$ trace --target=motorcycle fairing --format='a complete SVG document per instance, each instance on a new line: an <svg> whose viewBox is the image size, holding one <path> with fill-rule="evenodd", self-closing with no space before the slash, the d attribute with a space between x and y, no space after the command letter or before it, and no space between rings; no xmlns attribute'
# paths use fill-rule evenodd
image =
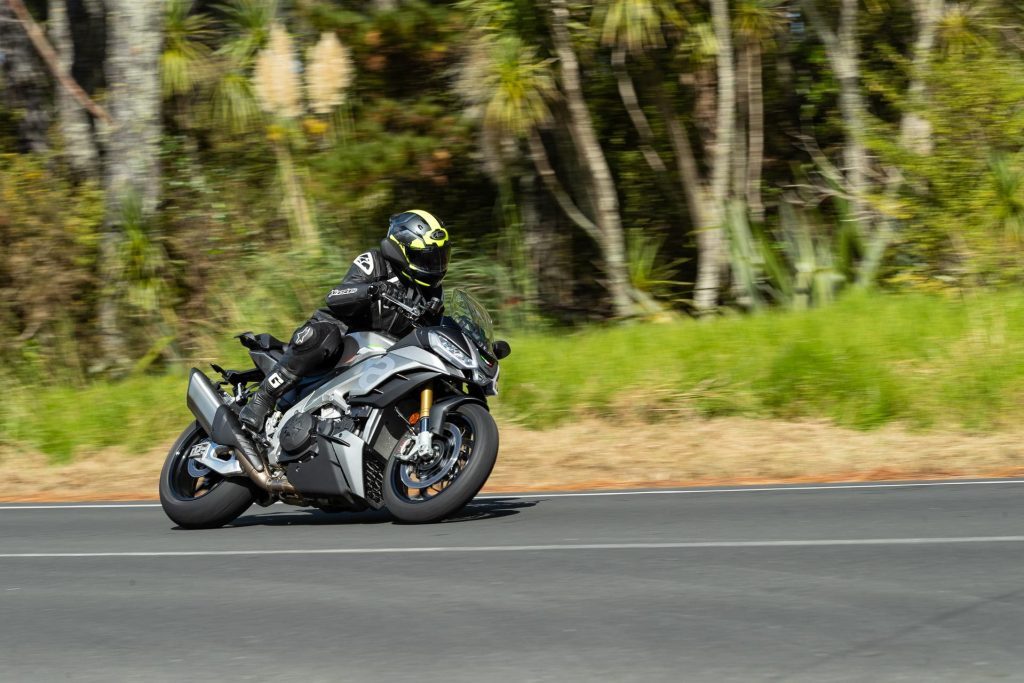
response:
<svg viewBox="0 0 1024 683"><path fill-rule="evenodd" d="M283 414L278 424L283 426L298 413L312 413L326 406L332 406L344 414L352 397L365 397L386 382L398 376L406 377L419 373L448 374L445 364L433 354L423 349L410 347L366 357L301 400ZM366 493L367 476L374 483L381 473L364 471L364 459L369 452L376 457L375 462L389 456L390 452L382 454L366 448L366 440L346 430L331 445L328 451L316 457L331 461L320 464L324 467L330 465L341 470L332 474L336 486L343 479L351 493L376 505L380 503ZM374 408L368 418L364 435L372 444L381 422L381 409ZM271 463L279 465L281 453L279 429L271 435L268 456Z"/></svg>

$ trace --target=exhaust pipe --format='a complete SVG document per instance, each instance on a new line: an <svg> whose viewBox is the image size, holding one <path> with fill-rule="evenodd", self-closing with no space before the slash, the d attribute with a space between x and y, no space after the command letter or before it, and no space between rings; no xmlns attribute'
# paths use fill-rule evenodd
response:
<svg viewBox="0 0 1024 683"><path fill-rule="evenodd" d="M221 395L217 391L206 375L194 367L191 371L187 394L187 406L202 427L216 442L221 443L220 439L214 437L214 425L217 421L218 415L226 406Z"/></svg>
<svg viewBox="0 0 1024 683"><path fill-rule="evenodd" d="M240 457L238 461L243 470L249 478L261 488L270 493L282 493L294 496L302 496L287 479L271 478L265 469L260 471L255 469L247 457Z"/></svg>
<svg viewBox="0 0 1024 683"><path fill-rule="evenodd" d="M263 471L264 467L263 459L244 432L235 413L224 401L205 374L194 368L191 372L187 395L187 405L199 423L214 442L233 447L241 451L257 472Z"/></svg>
<svg viewBox="0 0 1024 683"><path fill-rule="evenodd" d="M253 482L267 492L299 495L294 486L285 480L271 478L260 454L241 426L235 413L224 401L206 375L194 367L191 372L187 395L187 405L199 423L214 442L231 447L242 454L237 459L242 469Z"/></svg>

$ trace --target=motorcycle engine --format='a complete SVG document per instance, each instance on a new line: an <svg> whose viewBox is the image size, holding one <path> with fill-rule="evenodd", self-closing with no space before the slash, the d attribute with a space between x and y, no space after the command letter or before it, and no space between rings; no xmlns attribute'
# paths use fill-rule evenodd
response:
<svg viewBox="0 0 1024 683"><path fill-rule="evenodd" d="M279 440L281 448L280 462L290 462L309 459L318 455L319 451L318 445L319 441L318 436L322 435L328 437L333 434L339 434L353 429L355 422L347 416L331 420L320 419L304 412L295 416L287 421L281 430Z"/></svg>
<svg viewBox="0 0 1024 683"><path fill-rule="evenodd" d="M291 418L281 429L279 440L283 455L288 456L281 459L290 461L301 459L305 456L315 456L317 452L317 446L316 431L319 421L311 415L301 413Z"/></svg>

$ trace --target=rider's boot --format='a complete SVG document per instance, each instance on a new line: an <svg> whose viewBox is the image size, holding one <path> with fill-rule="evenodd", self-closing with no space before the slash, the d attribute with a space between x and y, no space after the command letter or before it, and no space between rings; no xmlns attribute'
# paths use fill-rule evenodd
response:
<svg viewBox="0 0 1024 683"><path fill-rule="evenodd" d="M279 365L261 382L258 390L249 400L239 415L239 420L251 430L258 433L262 432L267 416L273 411L279 398L285 394L297 384L299 377Z"/></svg>

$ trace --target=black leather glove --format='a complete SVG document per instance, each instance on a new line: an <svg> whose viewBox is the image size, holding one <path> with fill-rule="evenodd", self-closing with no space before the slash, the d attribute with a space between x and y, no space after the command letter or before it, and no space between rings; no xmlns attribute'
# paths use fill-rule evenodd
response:
<svg viewBox="0 0 1024 683"><path fill-rule="evenodd" d="M372 285L372 289L371 296L380 299L387 297L401 301L405 300L405 287L396 282L388 281L380 281Z"/></svg>
<svg viewBox="0 0 1024 683"><path fill-rule="evenodd" d="M444 304L440 298L435 297L426 302L425 309L426 313L435 318L440 318L441 315L444 309Z"/></svg>
<svg viewBox="0 0 1024 683"><path fill-rule="evenodd" d="M426 301L420 292L416 288L411 288L405 295L404 300L407 305L422 310L426 307Z"/></svg>

